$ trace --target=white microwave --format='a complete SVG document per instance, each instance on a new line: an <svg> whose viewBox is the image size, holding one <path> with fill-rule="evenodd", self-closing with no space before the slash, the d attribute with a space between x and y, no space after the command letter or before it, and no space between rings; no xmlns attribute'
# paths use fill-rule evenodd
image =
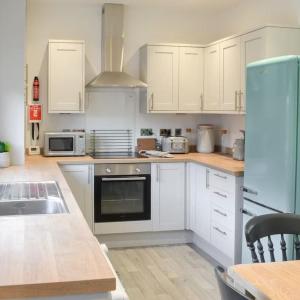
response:
<svg viewBox="0 0 300 300"><path fill-rule="evenodd" d="M71 132L46 132L44 135L44 156L82 156L86 154L85 147L85 132L75 132L69 131Z"/></svg>

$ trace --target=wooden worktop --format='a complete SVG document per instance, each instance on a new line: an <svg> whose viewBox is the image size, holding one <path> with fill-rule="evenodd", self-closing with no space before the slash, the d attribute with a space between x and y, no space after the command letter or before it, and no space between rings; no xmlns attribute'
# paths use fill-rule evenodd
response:
<svg viewBox="0 0 300 300"><path fill-rule="evenodd" d="M94 159L89 156L79 157L72 157L50 158L45 159L53 160L61 164L67 163L76 164L89 163L93 164L98 163L134 163L155 162L159 163L164 162L193 162L201 164L227 173L236 176L243 176L244 172L244 162L242 161L233 160L231 157L214 153L207 154L201 153L190 153L186 154L175 154L173 158L157 158L153 157L149 158L139 158L99 159ZM44 158L39 156L34 158L38 161L39 159L43 160Z"/></svg>
<svg viewBox="0 0 300 300"><path fill-rule="evenodd" d="M57 180L69 210L68 214L10 216L0 217L0 299L5 299L21 297L49 296L111 291L115 289L116 279L112 271L100 249L98 242L90 230L59 168L58 164L130 163L153 162L183 162L190 161L198 163L238 176L243 176L243 162L235 161L230 158L216 154L208 154L193 153L189 154L179 154L172 158L103 159L93 159L89 156L79 157L46 158L41 156L27 156L25 166L15 166L0 170L0 182Z"/></svg>
<svg viewBox="0 0 300 300"><path fill-rule="evenodd" d="M230 267L228 271L230 275L238 285L243 287L259 300L298 300L300 297L300 261L289 261L287 262L263 263L244 265L238 265Z"/></svg>
<svg viewBox="0 0 300 300"><path fill-rule="evenodd" d="M110 291L115 289L116 279L112 271L100 249L99 243L90 230L57 164L56 160L39 157L28 157L24 166L16 166L5 169L0 169L0 182L57 180L69 210L68 214L14 216L0 217L0 299L19 298L42 296L62 295Z"/></svg>

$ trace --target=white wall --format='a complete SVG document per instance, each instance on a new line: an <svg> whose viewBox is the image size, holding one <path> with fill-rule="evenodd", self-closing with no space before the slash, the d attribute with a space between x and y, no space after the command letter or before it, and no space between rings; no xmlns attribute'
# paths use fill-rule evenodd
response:
<svg viewBox="0 0 300 300"><path fill-rule="evenodd" d="M86 114L81 116L63 115L50 115L46 114L47 104L47 45L48 39L82 39L86 41L86 83L101 71L100 61L101 49L101 3L105 1L33 0L28 0L27 48L27 61L29 69L30 86L35 75L40 76L41 100L44 106L44 120L41 127L43 131L58 130L65 128L103 128L108 124L115 125L128 123L128 127L134 123L135 128L138 134L140 128L147 126L153 128L157 133L159 128L185 128L190 127L195 128L199 120L199 116L187 115L166 115L152 115L140 114L138 107L133 109L131 104L138 105L138 100L135 93L133 98L128 98L124 92L105 92L90 95ZM125 70L138 78L139 72L139 49L143 44L151 41L160 42L179 42L192 43L207 42L217 29L210 15L205 14L198 11L164 8L157 9L150 6L136 5L137 1L127 1L124 26L126 36L125 43ZM126 115L123 119L115 108L123 107L127 106ZM27 145L29 144L30 136L28 129L27 134ZM29 99L31 99L31 90L29 90ZM115 123L119 116L120 121Z"/></svg>
<svg viewBox="0 0 300 300"><path fill-rule="evenodd" d="M0 87L0 139L10 143L12 147L12 164L22 164L24 161L24 71L25 49L25 0L1 0L0 3Z"/></svg>

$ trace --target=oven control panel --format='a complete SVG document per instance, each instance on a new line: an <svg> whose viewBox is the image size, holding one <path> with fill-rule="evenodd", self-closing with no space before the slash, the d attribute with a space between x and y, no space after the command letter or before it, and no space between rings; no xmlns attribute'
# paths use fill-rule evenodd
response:
<svg viewBox="0 0 300 300"><path fill-rule="evenodd" d="M149 163L138 163L136 164L95 164L95 176L108 175L128 175L147 174L151 174L151 164Z"/></svg>

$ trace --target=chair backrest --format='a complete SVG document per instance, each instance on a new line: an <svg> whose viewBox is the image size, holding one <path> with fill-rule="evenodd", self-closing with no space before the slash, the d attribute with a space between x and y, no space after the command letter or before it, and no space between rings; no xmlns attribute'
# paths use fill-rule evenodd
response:
<svg viewBox="0 0 300 300"><path fill-rule="evenodd" d="M255 263L261 262L265 262L264 249L260 239L267 237L268 243L268 250L270 254L270 261L275 262L274 250L274 246L273 242L271 238L272 235L280 235L280 245L282 256L282 261L287 261L287 247L286 242L284 236L285 234L294 235L294 243L296 258L298 261L300 258L300 243L299 239L300 229L300 215L293 214L289 213L277 213L273 214L268 214L254 217L248 221L245 227L245 235L248 246L251 252L252 261ZM255 247L255 241L257 244L258 255L257 255Z"/></svg>
<svg viewBox="0 0 300 300"><path fill-rule="evenodd" d="M247 296L242 294L238 291L230 284L226 278L226 274L225 270L222 267L218 266L215 268L215 272L222 300L251 300Z"/></svg>

